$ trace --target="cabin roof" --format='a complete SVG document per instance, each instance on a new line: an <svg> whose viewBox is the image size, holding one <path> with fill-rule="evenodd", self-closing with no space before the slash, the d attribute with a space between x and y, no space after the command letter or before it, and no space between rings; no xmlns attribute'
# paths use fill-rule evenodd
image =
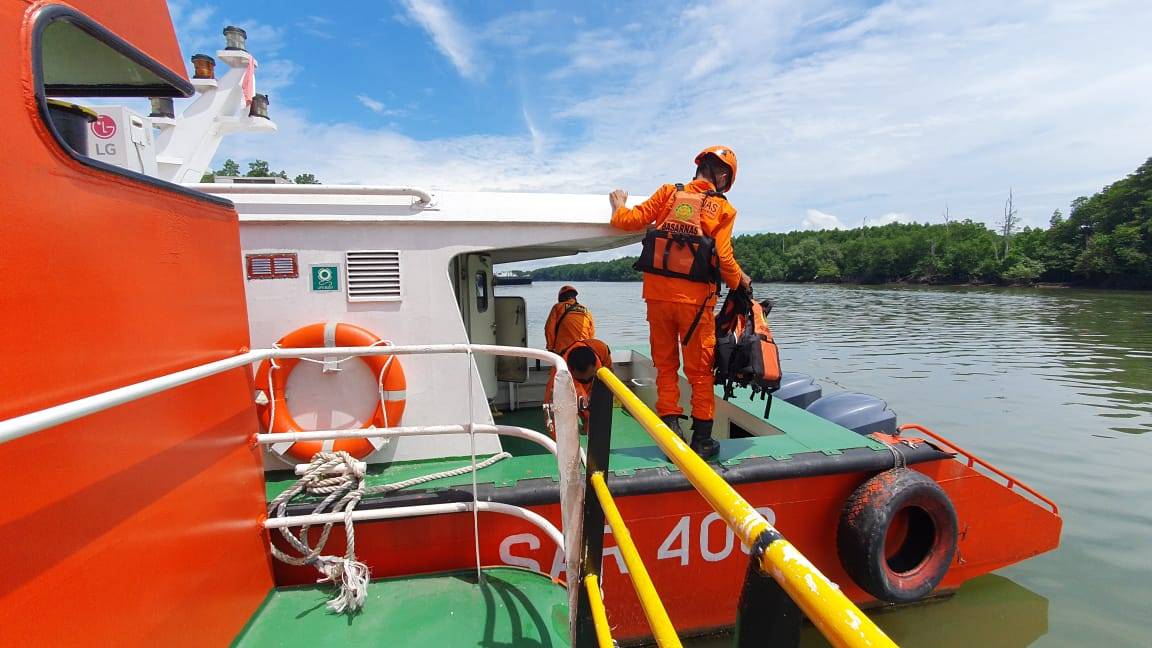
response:
<svg viewBox="0 0 1152 648"><path fill-rule="evenodd" d="M393 227L416 227L435 228L436 240L441 247L466 246L491 253L494 264L530 260L615 248L639 241L639 234L618 230L609 225L610 212L606 196L582 194L428 191L417 188L349 185L301 185L197 184L189 186L233 200L242 224L355 224L378 223Z"/></svg>

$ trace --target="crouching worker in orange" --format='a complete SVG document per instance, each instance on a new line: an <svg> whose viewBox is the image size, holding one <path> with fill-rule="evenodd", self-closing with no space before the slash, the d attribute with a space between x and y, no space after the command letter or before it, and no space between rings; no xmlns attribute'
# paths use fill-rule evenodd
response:
<svg viewBox="0 0 1152 648"><path fill-rule="evenodd" d="M683 437L679 422L682 415L679 387L680 356L683 351L684 372L691 387L692 449L705 459L716 456L720 447L712 437L714 412L713 369L715 334L713 310L721 281L731 289L750 286L751 281L735 260L731 240L736 213L723 194L731 188L737 169L736 155L728 147L714 146L703 151L694 159L697 166L694 179L687 184L664 184L649 199L631 209L626 206L627 193L619 189L610 193L611 225L627 231L648 230L643 241L643 251L635 266L643 274L643 297L647 304L651 351L657 371L657 413L672 430Z"/></svg>
<svg viewBox="0 0 1152 648"><path fill-rule="evenodd" d="M596 373L602 367L612 368L610 349L605 343L597 339L585 339L574 343L563 355L574 381L577 395L578 411L584 432L587 433L590 413L589 404ZM554 370L546 389L545 402L551 403L553 394L555 373Z"/></svg>
<svg viewBox="0 0 1152 648"><path fill-rule="evenodd" d="M593 338L595 334L595 327L592 315L587 307L577 302L578 291L571 285L565 285L559 290L557 302L550 311L545 324L546 349L557 354L562 354L577 341Z"/></svg>

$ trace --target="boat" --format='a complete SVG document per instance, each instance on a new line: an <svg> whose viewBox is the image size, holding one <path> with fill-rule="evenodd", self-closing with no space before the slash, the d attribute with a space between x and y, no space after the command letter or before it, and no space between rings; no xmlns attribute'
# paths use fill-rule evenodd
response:
<svg viewBox="0 0 1152 648"><path fill-rule="evenodd" d="M919 602L952 593L967 580L1057 547L1062 523L1056 503L941 435L916 424L898 425L882 401L854 395L822 395L811 379L792 374L765 416L765 402L741 395L717 402L718 459L706 465L652 413L654 367L646 349L614 348L612 369L598 372L588 434L578 434L575 392L562 358L527 345L525 299L494 294L494 265L621 247L637 239L607 227L602 196L434 191L414 187L199 183L222 137L232 132L276 132L265 100L245 96L245 76L253 74L242 29L228 27L226 49L194 59L196 74L188 80L165 3L79 0L71 4L7 3L0 18L12 33L1 101L10 145L24 155L5 164L6 210L3 299L10 312L0 373L0 460L17 471L0 524L6 560L0 585L0 645L56 645L114 638L125 645L310 645L336 641L393 645L610 645L614 642L679 645L679 637L734 629L739 643L794 645L804 616L837 646L893 645L860 608ZM153 114L81 103L90 96L151 97ZM101 144L125 141L136 156L101 159ZM555 402L544 403L544 385L556 368ZM177 115L169 98L193 97ZM218 79L206 59L225 64Z"/></svg>
<svg viewBox="0 0 1152 648"><path fill-rule="evenodd" d="M531 285L533 280L531 273L505 273L497 272L494 276L494 285L498 286L517 285Z"/></svg>

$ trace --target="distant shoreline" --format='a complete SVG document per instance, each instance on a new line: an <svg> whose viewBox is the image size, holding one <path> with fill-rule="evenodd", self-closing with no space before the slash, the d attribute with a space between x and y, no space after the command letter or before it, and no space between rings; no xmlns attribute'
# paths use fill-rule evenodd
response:
<svg viewBox="0 0 1152 648"><path fill-rule="evenodd" d="M929 287L958 287L1020 289L1083 289L1087 290L1148 292L1152 289L1118 285L1104 285L1070 282L1038 282L1030 284L1014 284L967 282L933 282L911 281L882 282L878 283L868 282L834 281L757 281L754 285L828 285L853 286L898 287L918 286ZM534 279L532 284L557 283L617 283L624 284L641 282L633 279L611 279L585 278L583 279Z"/></svg>

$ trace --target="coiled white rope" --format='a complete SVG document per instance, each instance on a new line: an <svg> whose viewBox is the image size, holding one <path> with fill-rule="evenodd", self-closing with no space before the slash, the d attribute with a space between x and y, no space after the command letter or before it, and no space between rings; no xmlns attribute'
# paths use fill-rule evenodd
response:
<svg viewBox="0 0 1152 648"><path fill-rule="evenodd" d="M347 551L342 557L321 554L334 524L326 523L314 547L308 543L308 525L302 526L297 535L287 528L279 528L282 538L300 555L291 555L270 543L271 554L277 559L292 565L312 565L323 575L317 582L331 582L337 585L337 593L326 605L335 614L355 613L362 608L367 596L367 585L370 579L370 569L356 558L354 527L352 513L365 496L387 493L435 480L473 473L473 502L476 501L476 472L512 455L502 452L476 464L474 456L473 463L454 469L369 488L365 486L365 474L361 463L346 452L320 452L314 455L303 476L291 487L272 500L268 506L269 517L286 517L287 504L299 495L326 496L313 510L314 514L343 511Z"/></svg>
<svg viewBox="0 0 1152 648"><path fill-rule="evenodd" d="M343 558L320 555L332 529L333 523L325 524L315 547L308 544L309 525L301 526L298 536L287 529L281 529L281 534L291 547L302 555L292 556L270 543L271 555L284 562L295 565L314 565L324 576L317 582L331 582L338 585L337 594L326 605L335 614L354 613L362 607L367 595L367 585L370 575L368 567L355 559L355 534L351 514L365 493L364 472L360 464L346 452L328 453L322 452L315 454L305 474L296 484L273 499L268 506L269 516L285 517L288 502L301 493L326 496L313 511L317 513L341 510L345 513L346 550ZM326 476L342 466L345 472L334 476Z"/></svg>
<svg viewBox="0 0 1152 648"><path fill-rule="evenodd" d="M370 572L367 566L355 558L355 535L352 513L363 498L370 495L383 494L437 480L471 473L475 554L478 578L482 578L479 539L477 471L511 456L508 452L501 452L481 462L476 462L472 368L475 356L469 350L467 374L471 463L465 466L389 484L366 488L362 464L346 452L318 452L313 457L301 478L268 504L269 517L285 517L288 503L299 495L326 496L313 510L314 514L342 511L345 515L346 550L343 557L321 555L334 523L325 524L315 546L309 545L308 534L309 526L304 524L296 535L288 528L279 528L282 538L300 555L291 555L270 544L271 553L277 559L292 565L313 565L324 576L316 582L332 582L338 586L337 593L326 605L335 614L355 613L361 609L366 599ZM385 428L390 426L384 393L383 380L395 357L389 354L377 377L377 389ZM268 371L270 409L269 432L275 423L276 400L271 372L282 368L272 357ZM321 364L339 364L357 356L328 361L305 358L299 360ZM380 340L369 346L392 345L392 341Z"/></svg>

